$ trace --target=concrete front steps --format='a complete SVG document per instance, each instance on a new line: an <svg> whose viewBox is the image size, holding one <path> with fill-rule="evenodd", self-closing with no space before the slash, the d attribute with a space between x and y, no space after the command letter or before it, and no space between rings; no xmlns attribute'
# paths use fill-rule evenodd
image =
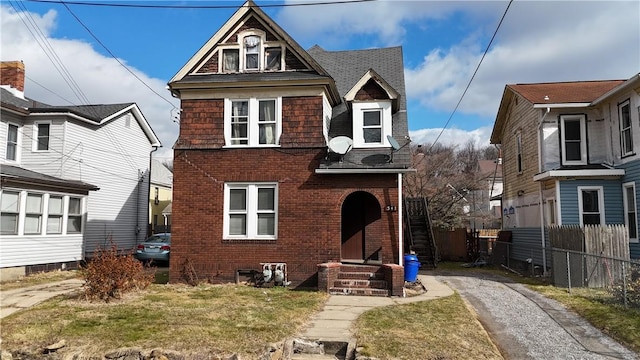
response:
<svg viewBox="0 0 640 360"><path fill-rule="evenodd" d="M329 294L335 295L379 296L388 297L389 293L387 281L385 281L383 269L381 266L371 265L346 265L344 264L340 266L340 271L337 278L329 289Z"/></svg>

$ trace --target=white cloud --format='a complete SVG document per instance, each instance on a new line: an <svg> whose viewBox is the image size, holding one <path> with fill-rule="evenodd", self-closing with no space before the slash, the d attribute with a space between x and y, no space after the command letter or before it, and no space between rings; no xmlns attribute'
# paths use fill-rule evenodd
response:
<svg viewBox="0 0 640 360"><path fill-rule="evenodd" d="M134 77L113 58L101 55L88 43L82 40L53 38L50 33L56 28L57 13L51 10L42 16L35 13L28 14L44 36L40 42L43 46L55 49L55 54L49 57L58 57L91 104L121 103L134 102L138 104L146 118L163 144L163 148L158 151L159 157L172 157L171 148L178 134L178 127L170 117L171 105L151 91ZM54 105L69 105L68 101L75 105L84 104L74 93L20 19L20 15L7 6L0 6L0 17L2 33L0 46L2 50L1 57L3 61L22 60L26 66L25 95L30 98ZM136 75L163 97L178 107L178 101L172 98L165 88L166 84L164 80L149 77L139 70L129 67ZM126 65L126 61L119 60Z"/></svg>
<svg viewBox="0 0 640 360"><path fill-rule="evenodd" d="M462 146L472 140L479 148L490 146L489 141L492 129L491 127L481 127L474 130L467 131L456 128L448 128L442 131L442 128L438 128L422 129L409 132L410 137L413 144L417 144L429 146L437 139L440 144L451 146Z"/></svg>

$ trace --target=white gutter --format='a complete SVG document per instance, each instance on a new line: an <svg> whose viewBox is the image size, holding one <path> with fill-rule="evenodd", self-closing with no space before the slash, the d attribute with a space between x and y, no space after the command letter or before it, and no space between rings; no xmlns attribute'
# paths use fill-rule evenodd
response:
<svg viewBox="0 0 640 360"><path fill-rule="evenodd" d="M409 169L377 168L363 168L359 169L357 168L346 169L332 168L321 168L315 170L315 174L375 174L396 173L400 174L403 173L416 172L416 169Z"/></svg>
<svg viewBox="0 0 640 360"><path fill-rule="evenodd" d="M534 104L533 107L534 109L545 108L577 108L588 107L592 104L590 103L587 102L583 103L557 103L541 104L543 103L538 104Z"/></svg>
<svg viewBox="0 0 640 360"><path fill-rule="evenodd" d="M547 270L546 253L545 225L544 217L543 186L542 180L539 184L539 208L540 216L541 224L540 222L541 239L542 251L543 273L546 277ZM550 107L546 107L546 111L545 112L540 120L538 127L538 142L539 172L542 171L543 165L543 151L544 145L543 134L544 120L546 116L550 113Z"/></svg>
<svg viewBox="0 0 640 360"><path fill-rule="evenodd" d="M398 241L399 241L398 249L399 253L398 264L403 266L403 204L402 197L403 199L402 186L402 173L398 173L398 226L399 232L398 230L399 237Z"/></svg>
<svg viewBox="0 0 640 360"><path fill-rule="evenodd" d="M533 178L534 181L539 181L551 178L562 177L583 177L606 176L610 176L617 177L625 175L625 169L588 169L586 170L552 170L542 173L535 175Z"/></svg>

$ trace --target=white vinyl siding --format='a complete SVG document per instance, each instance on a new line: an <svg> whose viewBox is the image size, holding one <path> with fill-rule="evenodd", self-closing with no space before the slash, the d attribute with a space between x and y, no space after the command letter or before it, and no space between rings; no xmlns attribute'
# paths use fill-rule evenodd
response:
<svg viewBox="0 0 640 360"><path fill-rule="evenodd" d="M561 125L561 137L562 165L583 165L587 164L587 155L586 120L584 115L562 115L560 119Z"/></svg>
<svg viewBox="0 0 640 360"><path fill-rule="evenodd" d="M250 184L238 183L225 184L224 209L225 209L224 222L224 235L225 239L277 239L277 211L278 203L277 184L265 183Z"/></svg>

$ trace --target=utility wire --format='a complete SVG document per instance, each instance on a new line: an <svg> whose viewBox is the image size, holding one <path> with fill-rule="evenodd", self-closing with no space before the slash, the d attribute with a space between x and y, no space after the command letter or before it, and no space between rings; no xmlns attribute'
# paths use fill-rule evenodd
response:
<svg viewBox="0 0 640 360"><path fill-rule="evenodd" d="M478 71L493 42L500 28L502 23L505 18L513 0L510 0L498 24L496 29L493 34L476 68L465 89L455 107L442 129L439 134L429 148L427 152L429 152L435 145L438 141L449 124L464 98ZM426 159L426 155L423 159Z"/></svg>
<svg viewBox="0 0 640 360"><path fill-rule="evenodd" d="M112 7L135 8L173 9L235 9L239 7L236 5L153 5L117 3L97 2L90 2L68 1L64 3L74 5L93 6ZM292 7L326 5L346 4L378 1L376 0L343 0L345 1L329 2L297 3L298 4L266 4L258 6L261 8ZM42 3L60 3L60 1L54 0L26 0L26 1Z"/></svg>
<svg viewBox="0 0 640 360"><path fill-rule="evenodd" d="M65 1L59 1L59 3L62 3L68 11L78 22L109 54L113 58L126 70L152 92L158 96L166 102L171 105L173 109L177 109L170 100L167 99L156 91L138 76L116 57L106 46L76 15L69 7Z"/></svg>
<svg viewBox="0 0 640 360"><path fill-rule="evenodd" d="M76 105L74 103L67 99L61 96L57 93L52 90L51 90L25 74L25 77L30 81L34 83L55 96L68 103L72 105Z"/></svg>

